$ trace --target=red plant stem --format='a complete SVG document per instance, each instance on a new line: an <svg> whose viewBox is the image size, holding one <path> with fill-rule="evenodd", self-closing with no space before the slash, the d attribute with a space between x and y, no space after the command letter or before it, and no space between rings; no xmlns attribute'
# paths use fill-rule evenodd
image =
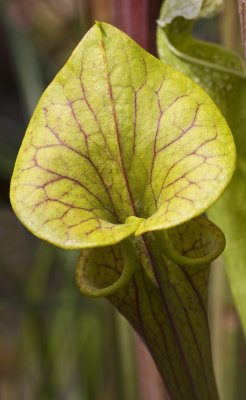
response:
<svg viewBox="0 0 246 400"><path fill-rule="evenodd" d="M238 5L240 21L241 28L241 32L243 48L245 61L246 61L246 0L238 0Z"/></svg>
<svg viewBox="0 0 246 400"><path fill-rule="evenodd" d="M156 37L156 20L157 20L162 2L162 0L112 0L113 14L113 22L116 26L124 31L139 44L148 51L152 53L152 54L156 54L156 49L155 45Z"/></svg>

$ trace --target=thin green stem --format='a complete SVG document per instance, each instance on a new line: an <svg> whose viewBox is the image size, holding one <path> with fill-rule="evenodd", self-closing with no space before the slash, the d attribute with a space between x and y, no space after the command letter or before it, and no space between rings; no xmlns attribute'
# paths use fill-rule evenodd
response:
<svg viewBox="0 0 246 400"><path fill-rule="evenodd" d="M116 331L118 339L118 352L120 359L120 363L122 387L121 389L123 393L123 399L132 400L136 400L139 398L138 393L137 383L136 364L136 358L133 337L133 333L132 329L126 319L119 313L115 311L115 317Z"/></svg>

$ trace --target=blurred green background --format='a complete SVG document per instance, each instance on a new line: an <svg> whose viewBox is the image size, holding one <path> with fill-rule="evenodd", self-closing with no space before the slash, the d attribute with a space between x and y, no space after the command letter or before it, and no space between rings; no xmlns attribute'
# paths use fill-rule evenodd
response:
<svg viewBox="0 0 246 400"><path fill-rule="evenodd" d="M49 400L135 400L139 399L164 400L165 396L161 388L152 398L147 392L145 378L157 388L160 384L158 378L141 369L141 358L144 352L125 321L117 314L106 300L92 300L81 296L75 285L74 272L77 252L58 249L35 238L22 227L11 210L9 199L9 183L15 159L29 119L42 92L64 63L75 46L96 19L114 23L117 12L117 0L0 0L0 400ZM220 259L213 268L211 290L210 316L215 367L222 400L242 400L246 398L246 348L239 321L232 302L222 264ZM196 27L196 33L199 37L223 43L234 50L241 51L238 17L235 2L227 0L225 10L220 17L207 21L200 21ZM145 360L146 365L151 361ZM145 396L142 391L144 386Z"/></svg>

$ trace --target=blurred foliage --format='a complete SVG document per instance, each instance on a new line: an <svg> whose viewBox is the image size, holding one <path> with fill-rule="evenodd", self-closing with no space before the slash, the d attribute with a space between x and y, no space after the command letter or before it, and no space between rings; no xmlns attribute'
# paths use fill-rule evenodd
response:
<svg viewBox="0 0 246 400"><path fill-rule="evenodd" d="M78 41L85 33L91 21L90 2L83 0L9 0L7 6L7 13L12 23L18 28L27 32L31 36L32 40L44 57L49 57L49 61L53 61L56 65L64 62L68 53L74 48Z"/></svg>

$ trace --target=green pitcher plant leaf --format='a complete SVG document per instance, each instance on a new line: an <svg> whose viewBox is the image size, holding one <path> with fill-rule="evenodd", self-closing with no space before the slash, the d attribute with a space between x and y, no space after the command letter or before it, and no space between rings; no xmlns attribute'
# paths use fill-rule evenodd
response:
<svg viewBox="0 0 246 400"><path fill-rule="evenodd" d="M235 145L228 125L217 107L204 90L189 78L146 52L124 33L110 25L98 22L88 32L40 99L29 125L18 155L11 183L11 202L16 214L27 228L40 238L67 249L83 249L78 268L77 279L82 292L92 297L108 296L143 337L153 356L168 387L173 400L189 399L216 400L217 394L212 369L206 309L207 283L210 262L222 252L225 244L223 235L219 229L200 215L219 198L232 176L235 162ZM118 303L124 300L127 306L122 308ZM134 306L140 301L141 311Z"/></svg>
<svg viewBox="0 0 246 400"><path fill-rule="evenodd" d="M192 27L195 21L188 21L183 18L177 18L164 28L158 27L158 50L160 59L186 74L202 86L213 99L225 117L233 133L237 151L237 163L235 173L231 182L224 194L215 205L208 210L208 214L223 230L227 239L227 245L225 253L226 268L230 284L235 301L245 331L246 333L246 249L245 245L246 239L246 209L245 205L246 191L245 183L246 179L246 141L245 137L246 115L246 76L244 62L238 55L220 46L195 39L192 35ZM162 9L160 19L167 18Z"/></svg>
<svg viewBox="0 0 246 400"><path fill-rule="evenodd" d="M80 248L114 244L134 233L138 235L154 229L166 229L188 220L200 214L218 198L231 177L234 166L234 143L229 129L222 115L206 93L190 80L147 53L126 35L112 26L98 23L87 33L66 64L42 96L29 125L17 159L11 185L11 196L13 208L20 219L35 235L66 248Z"/></svg>
<svg viewBox="0 0 246 400"><path fill-rule="evenodd" d="M112 293L110 289L108 293L110 300L117 308L131 323L143 339L151 352L162 375L172 399L217 399L217 395L212 368L207 316L207 288L209 276L209 264L203 264L196 268L192 265L180 266L166 258L163 252L161 236L157 238L148 232L142 241L136 242L137 252L143 255L135 260L135 271L130 281L122 289ZM82 250L78 264L76 274L77 283L82 293L88 295L97 296L113 287L123 274L126 267L126 262L123 242L113 246ZM192 260L199 257L204 258L209 254L221 251L224 245L224 237L221 231L204 217L199 217L191 221L171 229L169 235L173 246L187 259ZM154 279L150 278L141 264L145 262L149 263L154 272Z"/></svg>

